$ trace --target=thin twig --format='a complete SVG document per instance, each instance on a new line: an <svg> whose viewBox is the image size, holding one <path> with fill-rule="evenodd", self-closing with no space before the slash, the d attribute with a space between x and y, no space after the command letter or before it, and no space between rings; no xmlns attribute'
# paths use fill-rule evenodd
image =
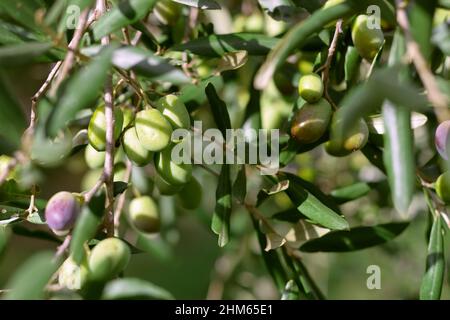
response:
<svg viewBox="0 0 450 320"><path fill-rule="evenodd" d="M73 68L77 51L85 31L89 13L89 8L86 8L79 17L78 23L72 39L68 45L67 53L61 67L61 70L56 78L51 90L51 95L55 95L59 87L63 81Z"/></svg>
<svg viewBox="0 0 450 320"><path fill-rule="evenodd" d="M101 176L97 181L96 184L87 192L84 195L84 200L86 203L90 201L98 191L103 184L104 182L104 177L103 172Z"/></svg>
<svg viewBox="0 0 450 320"><path fill-rule="evenodd" d="M334 109L338 108L329 95L328 89L329 79L329 73L331 65L336 49L340 33L342 33L342 19L340 19L336 22L336 26L332 41L329 47L328 52L327 58L325 64L319 69L323 69L322 76L323 83L324 87L324 96L328 102L332 105Z"/></svg>
<svg viewBox="0 0 450 320"><path fill-rule="evenodd" d="M106 207L106 229L108 236L113 236L114 232L114 196L113 192L114 164L114 150L115 146L114 135L114 126L115 122L114 115L113 87L112 82L112 75L110 73L105 81L104 94L106 127L106 144L104 168L103 175L103 179L105 183L107 200ZM106 13L106 0L97 0L96 8L100 16ZM110 38L108 35L101 38L101 43L104 47L110 44Z"/></svg>
<svg viewBox="0 0 450 320"><path fill-rule="evenodd" d="M414 65L421 80L425 88L428 99L435 108L434 108L436 115L440 122L450 119L450 112L448 108L449 103L448 99L440 90L437 82L434 76L421 52L419 45L415 42L411 32L406 9L407 3L402 0L396 0L397 12L397 21L403 31L407 44L407 52Z"/></svg>
<svg viewBox="0 0 450 320"><path fill-rule="evenodd" d="M54 258L56 259L62 256L68 247L69 247L71 239L71 234L70 234L66 236L62 244L58 247Z"/></svg>
<svg viewBox="0 0 450 320"><path fill-rule="evenodd" d="M117 236L119 235L120 218L122 213L126 198L127 189L118 197L116 208L114 214L114 235ZM127 160L126 165L126 169L124 178L124 182L128 183L130 181L132 169L132 164L130 160Z"/></svg>

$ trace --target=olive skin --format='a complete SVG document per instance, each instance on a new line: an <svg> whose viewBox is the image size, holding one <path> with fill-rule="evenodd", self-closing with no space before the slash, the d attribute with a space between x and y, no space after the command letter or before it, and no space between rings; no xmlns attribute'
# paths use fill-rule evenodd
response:
<svg viewBox="0 0 450 320"><path fill-rule="evenodd" d="M129 159L135 164L139 166L144 166L151 162L153 157L153 153L142 147L142 146L139 140L134 126L125 131L123 138L123 147L126 154Z"/></svg>
<svg viewBox="0 0 450 320"><path fill-rule="evenodd" d="M89 272L88 267L86 261L80 265L76 264L70 256L64 262L59 270L58 275L58 282L60 286L66 288L70 290L80 290L87 281Z"/></svg>
<svg viewBox="0 0 450 320"><path fill-rule="evenodd" d="M155 181L156 186L158 189L160 194L169 196L170 195L174 195L180 192L183 187L182 185L174 185L170 184L163 179L158 173L155 177Z"/></svg>
<svg viewBox="0 0 450 320"><path fill-rule="evenodd" d="M92 145L88 144L85 149L85 151L84 155L87 166L91 169L95 169L103 167L105 159L105 152L101 151L97 151Z"/></svg>
<svg viewBox="0 0 450 320"><path fill-rule="evenodd" d="M332 114L332 109L330 105L324 98L313 104L309 103L305 103L295 114L291 126L291 136L299 143L306 144L313 143L320 139L326 131L328 127Z"/></svg>
<svg viewBox="0 0 450 320"><path fill-rule="evenodd" d="M99 242L92 250L88 260L89 270L89 279L95 281L107 281L115 277L126 268L131 256L131 252L127 244L118 238L108 238Z"/></svg>
<svg viewBox="0 0 450 320"><path fill-rule="evenodd" d="M129 218L132 225L139 231L145 233L155 233L159 232L160 228L160 219L157 205L151 197L147 196L142 196L131 200L129 208Z"/></svg>
<svg viewBox="0 0 450 320"><path fill-rule="evenodd" d="M449 159L450 149L450 120L448 120L443 122L437 127L435 135L435 142L436 148L441 157L447 160Z"/></svg>
<svg viewBox="0 0 450 320"><path fill-rule="evenodd" d="M154 152L161 151L169 145L172 133L172 129L171 125L168 121L159 110L153 109L147 109L149 110L144 110L137 113L135 123L136 132L139 140L142 146L146 149Z"/></svg>
<svg viewBox="0 0 450 320"><path fill-rule="evenodd" d="M192 176L192 164L186 163L177 164L171 161L171 154L174 144L173 144L155 156L155 166L157 171L162 178L168 183L174 185L182 185L188 183Z"/></svg>
<svg viewBox="0 0 450 320"><path fill-rule="evenodd" d="M57 235L62 235L69 231L73 227L78 216L80 211L80 205L78 201L74 195L69 192L63 191L57 193L51 197L47 204L45 211L45 216L47 224Z"/></svg>
<svg viewBox="0 0 450 320"><path fill-rule="evenodd" d="M176 95L170 94L158 100L157 105L158 110L162 113L169 122L173 129L181 128L188 129L190 128L190 117L185 105Z"/></svg>
<svg viewBox="0 0 450 320"><path fill-rule="evenodd" d="M445 204L450 204L450 171L447 171L439 176L436 182L435 186L436 192Z"/></svg>
<svg viewBox="0 0 450 320"><path fill-rule="evenodd" d="M134 113L132 109L127 107L123 107L121 108L123 115L123 121L122 130L123 130L130 125L134 119Z"/></svg>
<svg viewBox="0 0 450 320"><path fill-rule="evenodd" d="M359 150L365 146L368 140L369 134L368 126L365 121L361 119L358 125L351 129L347 134L342 143L334 140L331 140L326 143L325 146L327 153L333 156L339 157L348 155L355 151Z"/></svg>
<svg viewBox="0 0 450 320"><path fill-rule="evenodd" d="M322 98L324 88L322 80L317 74L310 74L304 76L300 78L299 83L298 90L301 97L306 101L310 103L314 103L318 101Z"/></svg>
<svg viewBox="0 0 450 320"><path fill-rule="evenodd" d="M370 61L374 58L383 44L384 40L384 36L382 30L377 28L369 29L367 21L369 17L366 15L359 15L355 20L352 29L352 38L354 45L361 57L362 57Z"/></svg>
<svg viewBox="0 0 450 320"><path fill-rule="evenodd" d="M99 151L105 151L106 147L106 126L105 107L100 105L95 111L90 120L88 128L88 139L93 148ZM115 108L114 111L115 120L114 127L114 140L117 140L119 137L122 129L123 121L123 114L120 108Z"/></svg>
<svg viewBox="0 0 450 320"><path fill-rule="evenodd" d="M182 189L178 194L177 197L180 201L181 206L186 209L191 210L198 208L200 206L202 198L202 188L199 182L193 177Z"/></svg>

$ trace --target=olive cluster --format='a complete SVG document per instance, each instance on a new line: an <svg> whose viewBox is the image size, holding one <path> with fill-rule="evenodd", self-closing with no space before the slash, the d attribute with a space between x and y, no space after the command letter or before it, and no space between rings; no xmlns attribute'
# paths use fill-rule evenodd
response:
<svg viewBox="0 0 450 320"><path fill-rule="evenodd" d="M295 113L291 125L291 135L299 144L313 144L324 138L329 129L336 125L338 118L333 115L333 110L329 102L323 97L324 91L324 85L321 77L314 73L302 76L299 81L298 89L301 99L299 108ZM354 20L352 28L352 39L355 47L361 57L368 60L373 60L382 46L384 41L384 35L380 28L369 28L368 15L359 15ZM368 127L365 121L362 119L346 132L346 136L341 139L331 139L325 143L325 149L330 155L338 157L345 156L364 147L368 140L369 132ZM325 6L328 7L335 5L341 2L340 0L326 2ZM348 19L343 22L348 24Z"/></svg>
<svg viewBox="0 0 450 320"><path fill-rule="evenodd" d="M299 144L311 144L320 140L326 133L331 125L332 127L338 121L333 114L333 110L331 106L323 96L324 86L321 78L315 74L309 74L300 78L298 87L300 96L305 102L299 108L295 113L293 119L291 126L291 135ZM353 152L362 148L367 142L369 133L366 121L362 120L352 128L343 139L337 140L330 140L325 144L325 148L328 153L333 156L345 156Z"/></svg>
<svg viewBox="0 0 450 320"><path fill-rule="evenodd" d="M450 120L448 120L443 122L437 127L435 137L435 142L436 148L438 152L445 160L449 161L450 149ZM436 181L435 186L436 192L445 204L450 204L450 171L446 171L440 175Z"/></svg>

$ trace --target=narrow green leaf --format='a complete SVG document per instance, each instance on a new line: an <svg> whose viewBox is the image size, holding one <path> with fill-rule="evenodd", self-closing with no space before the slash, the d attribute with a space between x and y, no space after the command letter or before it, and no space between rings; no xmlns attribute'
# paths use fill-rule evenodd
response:
<svg viewBox="0 0 450 320"><path fill-rule="evenodd" d="M7 292L4 297L5 300L36 300L44 298L45 294L44 290L51 277L56 271L60 263L54 261L54 254L51 252L42 252L34 255L18 268L15 272L10 281L6 286L10 291Z"/></svg>
<svg viewBox="0 0 450 320"><path fill-rule="evenodd" d="M136 300L146 300L150 299L165 300L174 300L173 296L166 290L149 282L143 280L132 278L124 278L120 279L117 279L108 283L104 289L102 299L107 300L127 300L131 299Z"/></svg>
<svg viewBox="0 0 450 320"><path fill-rule="evenodd" d="M6 79L2 73L0 73L0 121L2 125L0 132L0 138L7 140L16 150L20 144L22 134L26 126L25 122L25 118L22 112L22 109L19 104L15 97L10 88L6 83Z"/></svg>
<svg viewBox="0 0 450 320"><path fill-rule="evenodd" d="M353 83L356 79L354 78L358 75L360 64L362 59L355 47L351 46L348 46L345 56L345 80L348 86Z"/></svg>
<svg viewBox="0 0 450 320"><path fill-rule="evenodd" d="M217 93L213 84L209 83L206 87L205 90L210 106L211 111L213 115L215 121L225 140L226 136L226 130L231 128L231 123L230 118L226 104L220 98Z"/></svg>
<svg viewBox="0 0 450 320"><path fill-rule="evenodd" d="M99 56L94 59L91 63L76 73L66 84L62 93L58 98L56 105L48 120L47 127L48 134L53 137L63 128L67 126L68 121L74 119L78 111L87 107L95 101L99 95L100 91L103 86L108 72L111 66L112 55L115 48L116 47L112 46L104 49ZM86 79L89 79L90 85L86 86Z"/></svg>
<svg viewBox="0 0 450 320"><path fill-rule="evenodd" d="M119 30L124 27L132 24L144 18L151 10L156 2L156 0L121 0L120 2L104 15L96 23L93 28L94 39L99 40L104 36Z"/></svg>
<svg viewBox="0 0 450 320"><path fill-rule="evenodd" d="M384 224L368 227L356 227L349 230L335 231L330 232L319 238L308 241L300 247L300 251L311 252L343 252L359 250L383 244L393 239L399 235L405 230L410 223L407 222L403 223L392 223Z"/></svg>
<svg viewBox="0 0 450 320"><path fill-rule="evenodd" d="M213 0L172 0L172 1L189 6L198 8L204 10L220 10L221 8L220 4Z"/></svg>
<svg viewBox="0 0 450 320"><path fill-rule="evenodd" d="M114 197L115 197L120 194L124 192L129 186L129 184L125 182L121 181L114 181L113 187L113 191Z"/></svg>
<svg viewBox="0 0 450 320"><path fill-rule="evenodd" d="M433 19L436 6L438 1L436 0L416 0L412 2L408 8L408 12L411 32L415 40L419 46L423 56L428 61L431 55L432 51L431 40L430 42L433 25Z"/></svg>
<svg viewBox="0 0 450 320"><path fill-rule="evenodd" d="M37 57L47 52L52 47L52 43L46 42L28 42L2 47L0 49L0 66L14 66L24 64L28 64L33 62L33 58Z"/></svg>
<svg viewBox="0 0 450 320"><path fill-rule="evenodd" d="M5 227L0 227L0 258L4 251L8 242L9 234L9 230Z"/></svg>
<svg viewBox="0 0 450 320"><path fill-rule="evenodd" d="M219 246L222 247L226 245L229 241L230 225L230 216L232 208L232 190L230 178L230 166L223 163L218 181L218 184L216 192L216 203L215 210L213 214L211 227L213 232L219 235L218 242Z"/></svg>
<svg viewBox="0 0 450 320"><path fill-rule="evenodd" d="M447 23L443 23L434 29L431 41L436 46L447 56L450 56L450 27Z"/></svg>
<svg viewBox="0 0 450 320"><path fill-rule="evenodd" d="M426 267L426 272L422 280L420 291L420 300L436 300L440 299L443 284L444 280L445 268L444 245L444 241L441 217L434 217L429 240Z"/></svg>
<svg viewBox="0 0 450 320"><path fill-rule="evenodd" d="M41 31L41 28L37 24L35 20L35 11L40 7L34 1L22 0L16 0L14 1L0 1L0 11L3 11L8 16L23 26L35 31Z"/></svg>
<svg viewBox="0 0 450 320"><path fill-rule="evenodd" d="M15 235L42 240L49 241L59 244L61 243L60 239L54 235L46 231L42 230L30 230L26 228L19 224L14 224L16 225L12 225L12 231Z"/></svg>
<svg viewBox="0 0 450 320"><path fill-rule="evenodd" d="M348 224L344 217L343 217L333 210L323 202L328 200L317 194L313 194L310 190L306 190L303 186L299 184L297 180L293 179L293 175L289 175L290 187L285 191L300 213L309 218L312 222L333 230L340 230L349 228ZM322 198L320 201L318 197Z"/></svg>
<svg viewBox="0 0 450 320"><path fill-rule="evenodd" d="M286 284L281 296L281 300L299 300L299 296L300 296L299 290L297 286L293 280L289 280Z"/></svg>
<svg viewBox="0 0 450 320"><path fill-rule="evenodd" d="M100 194L91 199L89 203L84 205L82 209L73 231L70 247L71 256L76 263L81 263L85 256L85 249L84 247L87 241L91 240L95 235L103 217L105 206L105 196L102 191Z"/></svg>
<svg viewBox="0 0 450 320"><path fill-rule="evenodd" d="M331 192L331 196L340 204L351 201L362 197L366 195L370 192L371 189L368 183L363 182L359 182L348 186L336 189L335 189Z"/></svg>
<svg viewBox="0 0 450 320"><path fill-rule="evenodd" d="M300 11L300 8L296 7L291 0L257 0L261 6L273 19L278 20L284 20L289 21L294 15Z"/></svg>
<svg viewBox="0 0 450 320"><path fill-rule="evenodd" d="M241 165L240 165L238 173L232 187L233 193L233 197L237 199L240 203L244 203L247 192L247 188L246 169L245 164Z"/></svg>

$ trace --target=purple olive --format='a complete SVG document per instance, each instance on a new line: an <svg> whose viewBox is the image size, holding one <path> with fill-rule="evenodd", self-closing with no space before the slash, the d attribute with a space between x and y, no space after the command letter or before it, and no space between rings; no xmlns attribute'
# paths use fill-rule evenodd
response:
<svg viewBox="0 0 450 320"><path fill-rule="evenodd" d="M63 234L72 228L80 211L80 204L72 193L64 191L63 192L59 192L52 196L48 202L45 211L45 216L47 224L56 234Z"/></svg>
<svg viewBox="0 0 450 320"><path fill-rule="evenodd" d="M443 122L437 127L435 136L435 140L436 148L439 153L444 159L448 160L449 155L450 151L450 120L448 120Z"/></svg>

